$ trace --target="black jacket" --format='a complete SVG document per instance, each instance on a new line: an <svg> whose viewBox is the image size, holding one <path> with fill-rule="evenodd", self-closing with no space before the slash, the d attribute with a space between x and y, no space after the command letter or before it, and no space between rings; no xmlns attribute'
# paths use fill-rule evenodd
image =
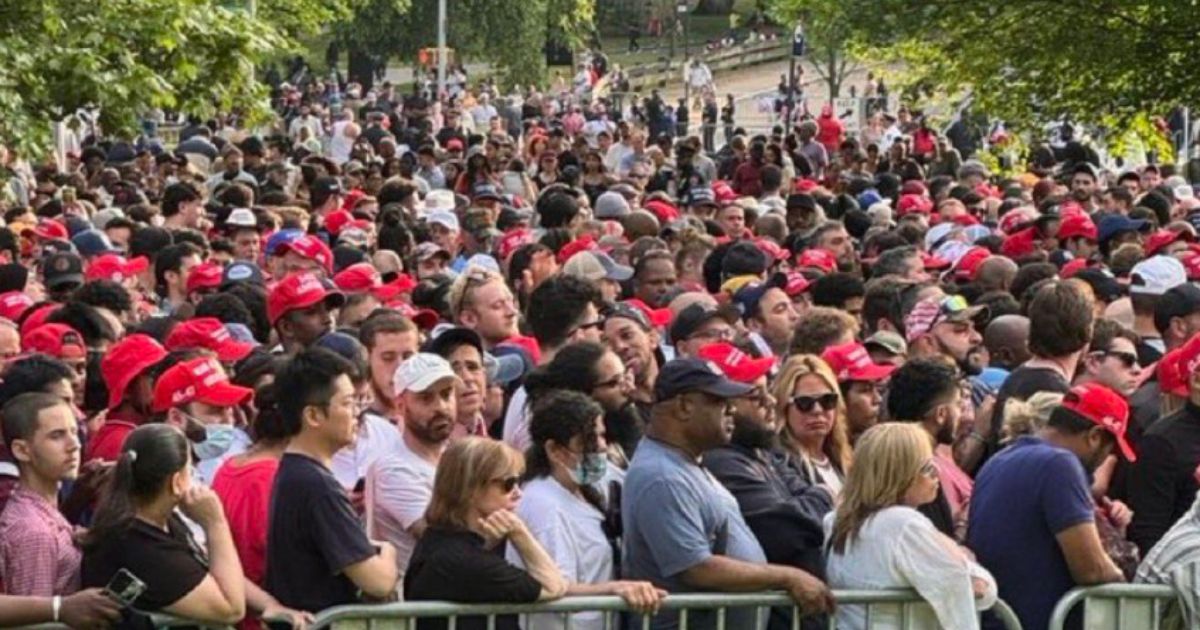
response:
<svg viewBox="0 0 1200 630"><path fill-rule="evenodd" d="M797 567L819 577L824 577L824 542L823 517L834 507L827 491L814 486L793 472L793 468L786 466L786 454L747 448L732 444L705 453L703 464L734 496L747 523L763 548L769 562Z"/></svg>
<svg viewBox="0 0 1200 630"><path fill-rule="evenodd" d="M1182 409L1153 423L1145 432L1138 447L1137 458L1129 477L1128 493L1129 505L1134 513L1128 536L1139 548L1144 555L1189 508L1195 499L1197 488L1196 471L1200 461L1200 408L1189 401Z"/></svg>

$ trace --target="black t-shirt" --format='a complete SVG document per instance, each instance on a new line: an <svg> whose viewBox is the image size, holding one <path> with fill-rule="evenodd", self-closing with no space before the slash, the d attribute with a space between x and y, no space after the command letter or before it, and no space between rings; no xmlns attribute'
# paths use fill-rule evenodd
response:
<svg viewBox="0 0 1200 630"><path fill-rule="evenodd" d="M996 427L1003 426L1003 409L1009 397L1024 400L1039 392L1047 392L1068 393L1070 385L1058 371L1048 368L1021 366L1012 371L997 394L994 422ZM999 431L996 431L988 442L984 460L980 462L978 470L988 458L998 450Z"/></svg>
<svg viewBox="0 0 1200 630"><path fill-rule="evenodd" d="M168 532L139 519L134 519L129 528L100 542L98 546L85 550L81 567L81 583L83 588L105 587L119 570L124 568L147 585L147 590L134 601L134 608L148 612L158 611L180 600L198 586L208 574L208 561L203 551L192 539L187 527L179 516L173 515L168 521Z"/></svg>
<svg viewBox="0 0 1200 630"><path fill-rule="evenodd" d="M272 490L267 546L265 589L286 606L302 610L317 611L333 606L354 603L358 600L356 585L343 573L346 568L369 558L378 551L368 540L345 492L330 471L317 461L299 454L285 453L281 459Z"/></svg>
<svg viewBox="0 0 1200 630"><path fill-rule="evenodd" d="M484 538L472 532L431 526L424 534L416 545L404 579L405 599L410 601L437 600L471 603L535 603L541 591L541 584L527 572L507 562L502 556L503 544L494 550L486 550ZM483 629L487 627L486 618L481 616L465 616L457 619L457 627L461 630ZM419 619L417 626L418 630L441 630L448 627L446 619ZM516 615L497 616L495 628L499 630L519 630Z"/></svg>

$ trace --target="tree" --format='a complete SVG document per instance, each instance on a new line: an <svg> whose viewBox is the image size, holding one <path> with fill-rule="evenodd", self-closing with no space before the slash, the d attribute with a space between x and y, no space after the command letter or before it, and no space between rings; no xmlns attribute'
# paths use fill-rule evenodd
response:
<svg viewBox="0 0 1200 630"><path fill-rule="evenodd" d="M205 0L107 0L87 4L65 0L1 0L5 19L0 22L0 139L30 153L40 153L49 146L52 124L83 108L98 110L100 126L110 134L131 136L137 131L139 118L156 107L204 116L220 111L240 111L253 118L267 114L264 88L254 79L254 66L268 55L290 45L286 33L305 28L304 13L294 13L283 30L264 18L249 15L242 7ZM290 0L264 1L267 17L274 11L285 12ZM314 6L318 0L298 0Z"/></svg>
<svg viewBox="0 0 1200 630"><path fill-rule="evenodd" d="M502 79L517 84L540 83L545 79L545 45L551 41L576 49L592 34L596 0L447 0L447 44L460 60L474 59L490 62L500 70ZM418 49L436 46L437 28L437 0L413 2L406 0L361 0L353 18L334 27L335 39L352 55L364 55L378 59L398 58L415 63Z"/></svg>
<svg viewBox="0 0 1200 630"><path fill-rule="evenodd" d="M1200 6L1191 0L1007 0L1003 2L972 3L959 0L843 0L853 36L875 46L888 46L905 64L909 80L934 85L950 93L970 90L981 110L1023 125L1068 117L1080 120L1130 120L1140 112L1166 110L1173 105L1200 101L1200 84L1194 80L1195 59L1200 58L1200 43L1192 26L1200 16Z"/></svg>
<svg viewBox="0 0 1200 630"><path fill-rule="evenodd" d="M817 74L826 84L830 100L840 96L842 86L848 77L861 68L861 57L853 47L853 33L843 0L767 0L768 15L789 33L796 22L803 25L808 44L807 59Z"/></svg>

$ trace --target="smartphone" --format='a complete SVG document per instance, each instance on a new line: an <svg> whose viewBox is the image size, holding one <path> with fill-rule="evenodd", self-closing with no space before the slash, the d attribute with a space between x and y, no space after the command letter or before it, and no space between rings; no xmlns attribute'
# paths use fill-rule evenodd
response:
<svg viewBox="0 0 1200 630"><path fill-rule="evenodd" d="M353 489L353 493L362 493L365 487L365 478L359 478L356 483Z"/></svg>
<svg viewBox="0 0 1200 630"><path fill-rule="evenodd" d="M146 584L126 569L122 568L113 576L103 591L110 597L121 604L123 608L132 607L134 602L148 589Z"/></svg>

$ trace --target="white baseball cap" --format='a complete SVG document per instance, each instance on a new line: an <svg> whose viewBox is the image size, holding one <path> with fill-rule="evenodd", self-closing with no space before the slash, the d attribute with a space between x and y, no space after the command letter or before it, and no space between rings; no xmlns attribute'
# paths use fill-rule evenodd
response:
<svg viewBox="0 0 1200 630"><path fill-rule="evenodd" d="M225 222L226 226L254 228L257 226L257 221L253 212L247 208L235 208L229 214Z"/></svg>
<svg viewBox="0 0 1200 630"><path fill-rule="evenodd" d="M394 391L398 395L404 391L423 392L433 385L447 378L456 379L457 377L447 360L436 354L422 352L414 355L400 364L397 368L393 378Z"/></svg>
<svg viewBox="0 0 1200 630"><path fill-rule="evenodd" d="M453 211L437 211L429 214L426 218L427 223L432 224L438 224L443 226L449 230L458 232L460 230L458 218Z"/></svg>
<svg viewBox="0 0 1200 630"><path fill-rule="evenodd" d="M1172 256L1162 255L1157 255L1137 263L1131 270L1131 282L1129 290L1131 294L1156 295L1162 295L1176 286L1182 285L1188 281L1186 269L1178 259Z"/></svg>
<svg viewBox="0 0 1200 630"><path fill-rule="evenodd" d="M454 211L456 207L455 198L453 191L442 189L429 191L424 200L423 212L427 214L440 211Z"/></svg>

